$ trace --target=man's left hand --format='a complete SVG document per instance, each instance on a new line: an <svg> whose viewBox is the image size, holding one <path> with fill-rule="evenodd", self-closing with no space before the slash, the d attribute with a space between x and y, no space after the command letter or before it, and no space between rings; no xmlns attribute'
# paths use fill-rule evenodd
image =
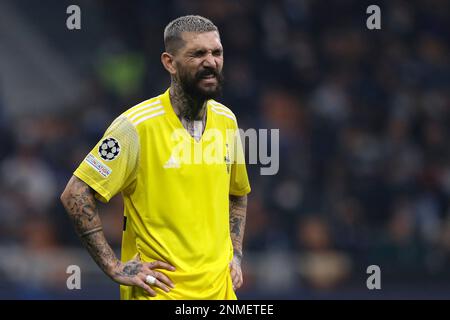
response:
<svg viewBox="0 0 450 320"><path fill-rule="evenodd" d="M241 267L241 259L240 257L234 256L231 262L230 263L230 269L233 286L233 290L237 290L241 287L243 283L243 279Z"/></svg>

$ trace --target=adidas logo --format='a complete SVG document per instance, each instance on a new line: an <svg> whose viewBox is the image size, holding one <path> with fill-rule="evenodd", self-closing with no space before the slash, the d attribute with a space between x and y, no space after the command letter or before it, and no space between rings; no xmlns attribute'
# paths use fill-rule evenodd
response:
<svg viewBox="0 0 450 320"><path fill-rule="evenodd" d="M171 168L180 168L180 164L172 155L166 163L165 163L163 167L166 169Z"/></svg>

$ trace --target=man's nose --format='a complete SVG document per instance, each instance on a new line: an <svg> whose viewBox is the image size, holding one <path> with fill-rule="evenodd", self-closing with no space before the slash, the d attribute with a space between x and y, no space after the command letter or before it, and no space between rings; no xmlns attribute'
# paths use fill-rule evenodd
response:
<svg viewBox="0 0 450 320"><path fill-rule="evenodd" d="M205 58L203 62L203 65L206 67L216 68L217 66L216 60L212 54L213 53L208 53Z"/></svg>

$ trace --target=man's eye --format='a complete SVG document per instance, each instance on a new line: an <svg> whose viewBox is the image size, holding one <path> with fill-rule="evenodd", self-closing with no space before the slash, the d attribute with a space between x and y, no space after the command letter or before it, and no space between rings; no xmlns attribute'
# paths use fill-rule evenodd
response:
<svg viewBox="0 0 450 320"><path fill-rule="evenodd" d="M222 51L220 50L215 50L214 52L213 50L213 55L216 56L221 56L222 55Z"/></svg>
<svg viewBox="0 0 450 320"><path fill-rule="evenodd" d="M203 51L198 51L194 52L194 54L195 57L200 57L204 55L205 52Z"/></svg>

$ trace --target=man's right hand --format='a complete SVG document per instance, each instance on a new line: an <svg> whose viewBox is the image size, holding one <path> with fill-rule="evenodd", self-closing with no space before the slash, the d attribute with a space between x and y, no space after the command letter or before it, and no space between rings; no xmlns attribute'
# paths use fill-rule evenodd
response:
<svg viewBox="0 0 450 320"><path fill-rule="evenodd" d="M156 292L152 288L146 281L147 276L151 276L157 279L152 286L158 287L168 293L175 286L167 276L160 272L156 271L156 269L165 269L169 271L175 271L175 267L161 261L156 261L147 263L141 261L138 257L125 263L119 261L111 271L110 275L112 279L122 285L137 286L142 288L152 296L156 296Z"/></svg>

